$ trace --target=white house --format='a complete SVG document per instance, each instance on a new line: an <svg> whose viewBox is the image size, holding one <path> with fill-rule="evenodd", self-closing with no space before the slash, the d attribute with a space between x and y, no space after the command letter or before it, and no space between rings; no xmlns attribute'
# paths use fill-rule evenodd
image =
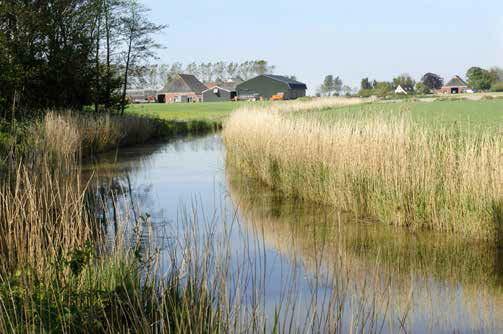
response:
<svg viewBox="0 0 503 334"><path fill-rule="evenodd" d="M395 94L403 94L407 95L408 93L400 84L395 90Z"/></svg>

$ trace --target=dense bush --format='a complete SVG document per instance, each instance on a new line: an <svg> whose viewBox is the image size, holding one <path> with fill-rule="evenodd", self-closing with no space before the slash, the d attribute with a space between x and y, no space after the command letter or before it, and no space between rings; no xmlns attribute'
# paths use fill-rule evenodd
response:
<svg viewBox="0 0 503 334"><path fill-rule="evenodd" d="M491 91L496 92L503 92L503 82L497 82L493 84L491 88Z"/></svg>

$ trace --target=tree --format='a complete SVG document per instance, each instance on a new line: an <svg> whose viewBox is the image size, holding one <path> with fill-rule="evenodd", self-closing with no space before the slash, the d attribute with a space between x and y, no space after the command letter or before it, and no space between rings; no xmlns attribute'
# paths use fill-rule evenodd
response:
<svg viewBox="0 0 503 334"><path fill-rule="evenodd" d="M337 76L335 77L332 75L327 75L324 80L323 83L320 88L320 91L323 95L332 96L334 92L338 94L340 93L343 84L341 79Z"/></svg>
<svg viewBox="0 0 503 334"><path fill-rule="evenodd" d="M66 1L0 1L0 45L3 69L0 78L0 93L2 100L0 107L5 111L10 108L11 120L15 117L17 109L30 110L65 107L80 108L84 105L94 103L92 84L96 76L96 66L94 66L94 59L97 8L95 0L68 0Z"/></svg>
<svg viewBox="0 0 503 334"><path fill-rule="evenodd" d="M134 89L141 89L158 90L162 89L165 84L166 79L167 75L168 69L167 65L161 64L151 65L139 66L131 68L130 75L129 86Z"/></svg>
<svg viewBox="0 0 503 334"><path fill-rule="evenodd" d="M414 90L415 82L410 75L406 74L402 74L393 79L393 87L396 88L400 86L407 91L412 91Z"/></svg>
<svg viewBox="0 0 503 334"><path fill-rule="evenodd" d="M345 84L342 88L342 92L343 92L345 96L349 96L351 95L353 90L352 89L350 86L346 85Z"/></svg>
<svg viewBox="0 0 503 334"><path fill-rule="evenodd" d="M227 78L232 80L232 79L236 77L237 73L237 68L238 70L239 64L237 63L231 62L226 65L226 72Z"/></svg>
<svg viewBox="0 0 503 334"><path fill-rule="evenodd" d="M443 87L443 80L439 75L432 73L429 72L424 75L421 80L421 83L431 91L439 89Z"/></svg>
<svg viewBox="0 0 503 334"><path fill-rule="evenodd" d="M118 36L120 36L120 20L117 18L118 14L122 7L123 3L119 0L103 0L103 14L105 41L105 75L104 82L105 80L104 104L107 112L111 110L113 97L113 91L120 86L120 79L116 69L118 67L112 64L112 57L115 49L120 42Z"/></svg>
<svg viewBox="0 0 503 334"><path fill-rule="evenodd" d="M10 110L10 118L24 115L29 112L43 110L50 108L68 108L81 109L86 105L94 105L96 111L101 103L110 106L112 93L119 87L117 81L119 67L114 62L114 47L119 45L120 41L117 37L116 20L120 0L50 0L46 1L0 1L0 108L3 116L7 117L5 111Z"/></svg>
<svg viewBox="0 0 503 334"><path fill-rule="evenodd" d="M419 94L430 94L431 92L430 88L426 86L423 82L418 82L415 87L415 91Z"/></svg>
<svg viewBox="0 0 503 334"><path fill-rule="evenodd" d="M95 58L95 78L94 105L95 113L99 112L100 97L101 85L101 78L100 71L101 73L100 58L101 35L102 29L102 24L103 12L105 5L103 0L96 0L96 14L95 43L96 47Z"/></svg>
<svg viewBox="0 0 503 334"><path fill-rule="evenodd" d="M503 68L498 67L494 67L490 69L490 72L493 78L498 82L503 82Z"/></svg>
<svg viewBox="0 0 503 334"><path fill-rule="evenodd" d="M320 91L323 95L327 95L330 96L332 91L334 90L334 79L333 75L329 75L325 76L323 83L321 86Z"/></svg>
<svg viewBox="0 0 503 334"><path fill-rule="evenodd" d="M393 92L393 84L389 82L379 82L375 81L375 84L373 88L374 94L379 97L383 97L387 96Z"/></svg>
<svg viewBox="0 0 503 334"><path fill-rule="evenodd" d="M269 74L273 73L275 67L268 64L269 63L265 60L258 60L254 62L253 66L254 74L258 75Z"/></svg>
<svg viewBox="0 0 503 334"><path fill-rule="evenodd" d="M151 38L152 34L159 32L166 27L162 25L157 25L149 21L147 14L150 11L136 0L128 0L126 4L126 14L121 19L124 35L127 45L124 51L124 67L123 84L121 102L121 115L124 114L126 103L126 91L128 87L129 72L131 67L137 66L141 62L146 61L155 56L154 51L161 47Z"/></svg>
<svg viewBox="0 0 503 334"><path fill-rule="evenodd" d="M337 75L334 79L333 84L333 89L337 95L341 95L340 94L343 84L342 79L338 76Z"/></svg>
<svg viewBox="0 0 503 334"><path fill-rule="evenodd" d="M472 67L467 71L466 75L468 79L468 83L473 89L480 90L486 90L490 89L492 84L496 81L496 77L488 71L479 67Z"/></svg>
<svg viewBox="0 0 503 334"><path fill-rule="evenodd" d="M170 66L166 76L166 82L169 82L173 80L177 74L183 72L183 64L179 62L175 62ZM196 75L197 76L201 76L200 72L196 73L192 72L187 72L190 74ZM200 71L200 68L196 66L191 70ZM192 66L192 64L189 65Z"/></svg>
<svg viewBox="0 0 503 334"><path fill-rule="evenodd" d="M363 78L361 81L361 90L367 90L372 89L372 87L371 83L370 83L368 78Z"/></svg>

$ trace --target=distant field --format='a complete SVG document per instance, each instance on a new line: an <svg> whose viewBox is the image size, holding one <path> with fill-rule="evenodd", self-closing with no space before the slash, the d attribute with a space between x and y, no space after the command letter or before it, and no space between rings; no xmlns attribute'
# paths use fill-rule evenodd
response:
<svg viewBox="0 0 503 334"><path fill-rule="evenodd" d="M300 114L303 117L330 121L339 119L368 117L377 113L384 113L397 114L402 113L410 116L412 120L418 124L430 127L458 125L463 128L468 128L481 130L488 130L501 129L503 126L503 99L496 99L492 100L485 100L475 101L469 100L447 101L419 102L404 101L400 102L377 102L322 111L304 112Z"/></svg>
<svg viewBox="0 0 503 334"><path fill-rule="evenodd" d="M144 115L169 120L189 120L208 121L221 122L236 108L243 104L243 102L213 102L211 103L187 103L165 104L135 104L128 106L127 113L139 115Z"/></svg>
<svg viewBox="0 0 503 334"><path fill-rule="evenodd" d="M464 128L480 129L489 131L503 128L503 99L495 99L491 100L474 100L436 101L426 102L405 100L396 102L377 102L333 108L329 110L301 112L295 114L299 116L326 121L349 118L357 118L368 117L377 113L388 113L392 115L402 113L409 115L416 124L430 126L446 126L459 125ZM228 117L232 111L243 105L256 105L260 102L216 102L214 103L157 104L133 104L128 107L127 113L139 115L144 115L168 120L207 121L220 123Z"/></svg>

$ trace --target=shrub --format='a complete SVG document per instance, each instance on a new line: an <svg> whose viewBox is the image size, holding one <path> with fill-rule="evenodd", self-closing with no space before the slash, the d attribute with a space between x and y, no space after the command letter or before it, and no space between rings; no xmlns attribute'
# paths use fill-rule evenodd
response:
<svg viewBox="0 0 503 334"><path fill-rule="evenodd" d="M493 100L494 98L493 96L489 95L485 95L481 97L481 100Z"/></svg>
<svg viewBox="0 0 503 334"><path fill-rule="evenodd" d="M493 84L491 88L491 91L496 92L503 92L503 82L497 82Z"/></svg>

